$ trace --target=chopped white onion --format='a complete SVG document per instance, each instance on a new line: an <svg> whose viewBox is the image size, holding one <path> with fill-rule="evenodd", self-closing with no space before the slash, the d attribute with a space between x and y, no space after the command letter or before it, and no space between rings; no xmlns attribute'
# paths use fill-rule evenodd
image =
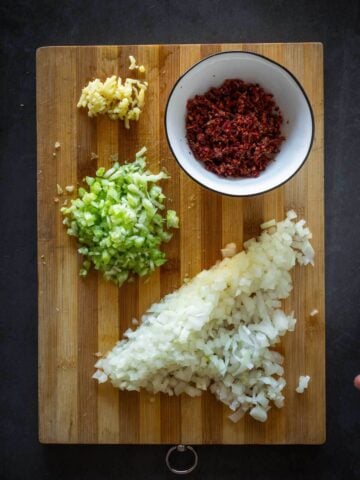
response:
<svg viewBox="0 0 360 480"><path fill-rule="evenodd" d="M233 422L236 423L245 415L246 411L240 408L237 411L227 417Z"/></svg>
<svg viewBox="0 0 360 480"><path fill-rule="evenodd" d="M261 224L260 227L263 231L264 230L271 227L276 226L276 222L275 219L274 219L267 221Z"/></svg>
<svg viewBox="0 0 360 480"><path fill-rule="evenodd" d="M99 383L103 383L107 381L108 380L108 376L102 371L101 370L97 370L92 376L92 378L98 380Z"/></svg>
<svg viewBox="0 0 360 480"><path fill-rule="evenodd" d="M289 220L293 220L297 218L297 215L295 211L293 210L289 210L287 213L287 217Z"/></svg>
<svg viewBox="0 0 360 480"><path fill-rule="evenodd" d="M271 402L280 409L284 404L283 389L285 385L282 355L272 349L286 332L294 330L296 320L292 312L286 314L281 308L281 301L289 296L292 289L290 270L297 264L313 263L313 251L309 242L310 233L302 221L295 223L296 212L289 212L285 220L276 224L272 231L264 230L257 240L253 239L245 243L245 251L224 259L208 270L202 271L176 291L166 296L159 302L152 305L143 316L139 325L135 331L127 330L123 337L107 355L96 363L97 372L94 377L101 381L109 377L113 385L122 390L136 390L145 389L151 393L162 392L171 395L187 394L195 397L208 388L222 402L235 412L230 416L230 420L238 421L246 410L255 419L261 422L266 421ZM228 255L230 249L228 245L225 249Z"/></svg>
<svg viewBox="0 0 360 480"><path fill-rule="evenodd" d="M301 376L299 377L298 386L296 389L296 392L299 393L303 393L305 389L309 388L308 387L308 384L310 380L311 377L307 375L308 376Z"/></svg>
<svg viewBox="0 0 360 480"><path fill-rule="evenodd" d="M257 405L250 410L250 414L254 419L259 421L261 422L265 422L267 419L267 413L265 409L259 405Z"/></svg>
<svg viewBox="0 0 360 480"><path fill-rule="evenodd" d="M222 250L221 248L221 253L223 258L229 258L233 257L236 253L237 252L237 248L235 243L228 243Z"/></svg>

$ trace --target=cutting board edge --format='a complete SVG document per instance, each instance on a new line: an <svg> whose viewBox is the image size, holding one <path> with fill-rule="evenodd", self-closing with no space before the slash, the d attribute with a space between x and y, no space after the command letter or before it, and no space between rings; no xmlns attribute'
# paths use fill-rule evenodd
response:
<svg viewBox="0 0 360 480"><path fill-rule="evenodd" d="M235 443L227 442L218 443L208 442L191 442L195 445L253 445L280 445L284 444L291 445L320 445L326 442L326 423L324 420L324 434L319 441L303 442L288 442L280 443L258 442ZM39 442L43 444L99 444L99 442L93 442L85 443L74 441L64 442L56 441L52 441L51 436L41 433L41 417L39 414ZM82 48L94 48L94 46L87 45L81 46L65 46L46 46L38 48L36 54L37 64L42 61L42 52L51 53L51 50L67 48L73 49ZM323 44L320 42L291 42L284 45L309 45L319 46L323 51ZM190 46L194 45L198 46L203 44L188 44L164 44L142 45L146 47L170 46ZM274 43L254 43L246 45L260 46L283 45L285 43L276 42ZM122 443L102 442L100 444L109 445L126 445L139 444L139 442ZM39 223L41 215L39 208L39 195L37 195L37 201L38 207L37 218ZM155 443L152 442L140 443L146 445L159 445L164 443L160 441ZM40 305L39 290L39 268L38 271L38 302ZM324 414L326 419L326 396L324 399ZM39 136L37 136L37 147L39 151L40 141ZM39 153L37 156L37 169L40 165ZM40 256L39 239L38 242L38 261ZM324 368L324 380L326 377L326 365ZM40 383L39 381L38 395L40 396ZM39 397L39 411L41 406L41 400ZM37 127L38 129L39 120L37 116ZM323 278L325 274L325 264L324 266ZM208 44L211 45L225 45L223 44ZM37 110L38 108L38 94L37 96ZM325 298L324 301L324 313L325 311ZM104 47L110 47L113 45L108 45ZM39 313L39 324L41 315ZM37 90L38 88L38 78L37 80ZM40 335L39 342L40 344Z"/></svg>
<svg viewBox="0 0 360 480"><path fill-rule="evenodd" d="M47 45L41 46L36 49L36 57L41 56L43 52L51 50L61 49L65 48L70 49L103 48L120 47L168 47L174 46L179 47L185 46L184 47L194 46L198 47L205 46L209 46L220 47L224 45L236 45L231 43L226 44L222 43L209 43L203 44L190 42L192 43L164 43L142 44L135 44L131 43L127 44L115 44L93 45L89 44L85 45ZM319 46L324 50L324 43L317 41L310 41L306 42L264 42L266 43L256 42L248 43L248 42L239 44L239 45L254 46L281 46L285 45L289 46L294 45L308 45Z"/></svg>

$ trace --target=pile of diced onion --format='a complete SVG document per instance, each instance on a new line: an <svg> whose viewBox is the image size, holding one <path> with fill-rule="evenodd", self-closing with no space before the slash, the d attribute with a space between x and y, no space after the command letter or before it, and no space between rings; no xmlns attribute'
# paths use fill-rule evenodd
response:
<svg viewBox="0 0 360 480"><path fill-rule="evenodd" d="M301 265L313 264L314 252L310 242L311 234L304 220L296 221L296 212L290 211L282 222L269 221L262 225L263 231L258 239L251 239L245 243L243 252L235 254L234 245L229 246L222 251L226 257L210 269L202 271L182 287L151 306L143 316L138 329L125 331L124 338L106 356L97 362L94 376L101 384L109 378L114 386L122 390L146 390L153 393L162 392L169 395L178 395L185 393L191 396L197 396L208 389L234 412L228 417L236 422L248 411L252 417L259 421L266 421L272 403L280 409L284 404L283 389L285 385L282 355L273 349L287 331L294 331L296 320L292 312L285 314L280 301L288 297L292 289L290 271L297 262Z"/></svg>

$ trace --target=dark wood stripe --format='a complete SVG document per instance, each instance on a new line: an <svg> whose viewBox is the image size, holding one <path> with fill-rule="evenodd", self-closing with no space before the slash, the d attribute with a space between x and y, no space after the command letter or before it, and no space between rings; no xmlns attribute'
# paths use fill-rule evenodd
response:
<svg viewBox="0 0 360 480"><path fill-rule="evenodd" d="M93 443L97 441L97 383L91 378L94 371L94 364L97 359L94 355L97 350L98 337L97 332L97 311L98 307L97 296L97 272L93 271L84 279L77 277L77 315L78 337L78 443ZM83 185L83 178L87 175L94 176L97 168L97 163L96 159L91 160L90 155L91 151L96 152L97 139L96 130L96 122L92 121L84 112L78 111L76 116L77 162L77 180L79 185ZM77 58L76 97L80 96L81 90L86 84L92 75L92 66L96 61L96 53L94 48L89 47L77 51ZM78 255L78 269L80 269L83 260L82 256Z"/></svg>
<svg viewBox="0 0 360 480"><path fill-rule="evenodd" d="M215 264L221 257L222 239L222 197L214 192L208 190L204 188L202 191L202 229L201 233L202 251L202 268L208 268ZM202 413L203 429L202 434L204 443L222 443L222 407L221 403L217 401L213 395L208 392L202 396ZM203 45L201 48L201 56L206 57L221 50L220 45Z"/></svg>
<svg viewBox="0 0 360 480"><path fill-rule="evenodd" d="M57 399L56 422L57 440L61 442L65 441L76 442L78 437L78 389L77 300L77 257L73 251L73 244L67 235L58 209L64 198L59 196L60 203L56 205L54 212L57 225L56 255L57 267L55 271L57 278L57 286L56 305L58 309L57 328L56 335L57 339L56 364L57 386L56 395ZM61 144L60 152L55 152L56 163L57 183L62 186L66 185L68 181L72 183L76 181L76 133L76 114L72 106L75 101L75 89L68 90L68 85L76 85L76 50L67 51L64 46L56 50L54 57L55 96L57 104L53 123L49 125L49 131L46 139L54 150L54 142L56 138ZM56 191L56 185L49 185L49 190L53 195ZM61 69L65 62L69 67L64 74Z"/></svg>
<svg viewBox="0 0 360 480"><path fill-rule="evenodd" d="M140 402L139 393L135 392L131 392L121 391L119 395L119 439L120 443L138 443L140 432L140 418L139 414L140 408ZM137 282L125 284L119 291L118 303L120 326L120 338L122 338L123 333L128 327L135 328L131 321L134 318L139 319L140 313L138 307L138 282Z"/></svg>

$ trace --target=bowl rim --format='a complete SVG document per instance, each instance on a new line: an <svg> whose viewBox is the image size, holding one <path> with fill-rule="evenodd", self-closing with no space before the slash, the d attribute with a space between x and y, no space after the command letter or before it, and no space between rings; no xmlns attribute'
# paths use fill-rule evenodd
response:
<svg viewBox="0 0 360 480"><path fill-rule="evenodd" d="M298 173L305 163L311 151L313 145L315 132L315 123L313 110L309 99L303 87L300 82L292 72L282 65L266 56L261 54L244 50L227 50L209 55L195 63L181 74L174 84L168 96L165 109L164 122L165 131L167 142L173 157L182 170L194 181L200 186L218 194L230 197L251 197L264 194L281 187L282 186L289 181ZM192 70L205 61L212 57L236 53L243 53L259 57L279 67L287 73L296 83L304 97L309 108L311 120L311 137L308 150L303 160L294 173L281 183L273 187L256 193L244 194L236 194L223 192L210 187L202 183L191 175L183 166L175 154L170 141L168 131L167 124L168 108L173 94L179 82Z"/></svg>

